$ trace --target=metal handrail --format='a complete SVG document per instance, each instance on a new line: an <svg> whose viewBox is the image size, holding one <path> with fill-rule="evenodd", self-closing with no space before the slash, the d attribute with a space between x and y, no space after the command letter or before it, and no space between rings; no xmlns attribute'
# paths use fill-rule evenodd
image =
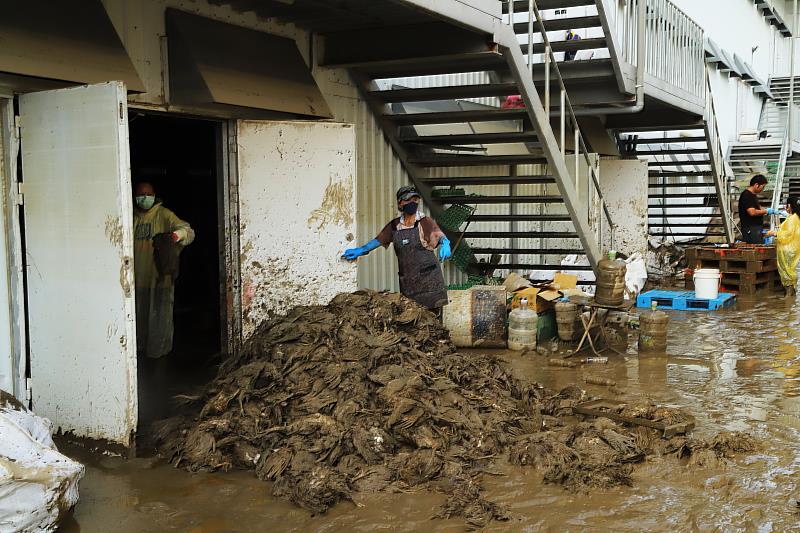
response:
<svg viewBox="0 0 800 533"><path fill-rule="evenodd" d="M789 118L791 113L790 106L787 110L787 118L784 127L784 132L779 161L778 168L776 173L771 207L777 210L781 204L781 198L783 194L783 188L785 177L787 162L791 148L792 142L792 132L790 131L791 125ZM776 226L774 217L773 216L770 224L772 229ZM790 102L789 106L794 105Z"/></svg>
<svg viewBox="0 0 800 533"><path fill-rule="evenodd" d="M619 3L603 0L605 6L611 5L606 11L616 14L613 19L617 38L621 44L621 54L624 61L633 65L637 65L638 49L636 41L636 30L639 24L638 15L639 2L644 2L646 6L646 17L645 28L647 44L646 49L645 70L648 75L702 98L705 87L703 72L705 68L704 53L704 30L684 12L669 0L631 0Z"/></svg>
<svg viewBox="0 0 800 533"><path fill-rule="evenodd" d="M533 59L533 50L532 35L534 27L534 18L539 27L545 47L544 109L546 114L550 114L551 95L550 93L551 69L560 92L559 105L559 143L562 157L567 163L566 146L566 126L568 117L574 133L574 144L573 149L576 186L580 175L580 156L582 155L588 168L597 201L608 224L610 237L610 249L614 248L614 233L616 229L602 193L599 182L599 168L592 160L579 126L575 112L571 102L545 27L541 13L535 0L529 0L528 11L528 39L529 43L527 56L529 68L532 71ZM602 218L597 217L597 242L603 242L603 229ZM509 24L513 26L514 22L513 0L507 0L509 4Z"/></svg>
<svg viewBox="0 0 800 533"><path fill-rule="evenodd" d="M733 242L735 222L732 217L730 191L728 177L725 171L725 155L719 130L715 105L711 88L711 81L708 72L705 68L706 95L706 109L705 120L706 140L718 193L721 213L728 242Z"/></svg>

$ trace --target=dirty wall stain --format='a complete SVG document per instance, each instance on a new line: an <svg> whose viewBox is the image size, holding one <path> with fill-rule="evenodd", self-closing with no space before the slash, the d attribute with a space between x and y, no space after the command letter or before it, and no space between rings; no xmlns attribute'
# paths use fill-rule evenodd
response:
<svg viewBox="0 0 800 533"><path fill-rule="evenodd" d="M324 193L323 200L321 206L312 211L307 221L307 227L320 230L329 224L343 226L350 226L353 222L352 204L353 194L353 181L352 176L346 177L348 178L335 182L330 178Z"/></svg>
<svg viewBox="0 0 800 533"><path fill-rule="evenodd" d="M114 246L121 247L123 242L123 227L119 216L107 215L105 222L105 235Z"/></svg>

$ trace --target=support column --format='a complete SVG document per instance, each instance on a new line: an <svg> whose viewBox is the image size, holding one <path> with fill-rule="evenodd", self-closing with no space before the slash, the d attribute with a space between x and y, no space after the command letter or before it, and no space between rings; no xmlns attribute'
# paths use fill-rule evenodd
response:
<svg viewBox="0 0 800 533"><path fill-rule="evenodd" d="M617 250L628 255L638 252L645 258L648 247L648 167L646 161L638 160L600 159L600 187L612 218L617 225L615 233L615 246Z"/></svg>

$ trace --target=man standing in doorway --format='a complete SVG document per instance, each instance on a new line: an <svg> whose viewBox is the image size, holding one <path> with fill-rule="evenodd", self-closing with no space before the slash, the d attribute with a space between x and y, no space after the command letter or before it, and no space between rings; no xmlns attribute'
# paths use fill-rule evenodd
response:
<svg viewBox="0 0 800 533"><path fill-rule="evenodd" d="M448 303L442 271L438 263L435 248L439 247L438 259L444 261L452 256L450 242L433 219L424 215L418 210L420 195L413 186L403 186L396 192L397 208L402 214L388 223L375 238L362 246L346 250L343 255L345 260L353 261L379 247L393 244L398 261L400 293L435 312Z"/></svg>
<svg viewBox="0 0 800 533"><path fill-rule="evenodd" d="M767 183L767 179L762 175L754 175L750 182L750 186L743 191L740 196L738 208L743 242L751 244L765 244L762 233L764 222L763 216L778 214L773 208L762 209L758 196L761 192L762 193Z"/></svg>
<svg viewBox="0 0 800 533"><path fill-rule="evenodd" d="M134 191L134 267L136 291L136 319L138 352L151 358L159 358L167 354L172 350L173 338L173 329L174 281L177 276L177 270L173 273L161 273L156 263L155 246L159 246L165 255L173 254L176 263L179 251L194 240L195 234L188 223L178 218L173 212L162 205L161 201L156 199L154 188L151 183L143 181L136 184Z"/></svg>

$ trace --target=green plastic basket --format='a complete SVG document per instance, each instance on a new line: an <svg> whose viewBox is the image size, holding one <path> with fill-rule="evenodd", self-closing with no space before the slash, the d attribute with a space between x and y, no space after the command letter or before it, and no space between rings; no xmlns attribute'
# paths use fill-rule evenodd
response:
<svg viewBox="0 0 800 533"><path fill-rule="evenodd" d="M462 188L457 188L454 186L446 188L433 188L432 193L433 197L442 198L440 197L462 196L466 196L466 190Z"/></svg>
<svg viewBox="0 0 800 533"><path fill-rule="evenodd" d="M469 264L476 262L475 256L469 245L462 239L455 250L451 259L453 263L460 271L464 272Z"/></svg>
<svg viewBox="0 0 800 533"><path fill-rule="evenodd" d="M475 207L459 204L454 204L445 209L444 211L437 219L438 224L444 229L453 232L458 232L461 225L469 219L475 211Z"/></svg>

